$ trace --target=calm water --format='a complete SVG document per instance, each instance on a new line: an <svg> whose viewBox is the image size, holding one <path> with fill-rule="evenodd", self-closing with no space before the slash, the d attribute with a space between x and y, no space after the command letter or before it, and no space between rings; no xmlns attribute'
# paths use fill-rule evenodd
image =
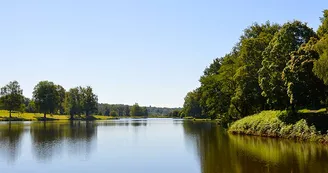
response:
<svg viewBox="0 0 328 173"><path fill-rule="evenodd" d="M288 140L282 140L254 137L229 135L222 129L214 124L208 123L195 123L187 121L167 119L129 120L88 122L52 122L0 123L0 173L24 173L28 172L39 173L87 173L91 172L104 173L112 172L119 173L215 173L246 172L254 173L259 172L313 172L317 173L328 172L328 146L306 143L298 143Z"/></svg>

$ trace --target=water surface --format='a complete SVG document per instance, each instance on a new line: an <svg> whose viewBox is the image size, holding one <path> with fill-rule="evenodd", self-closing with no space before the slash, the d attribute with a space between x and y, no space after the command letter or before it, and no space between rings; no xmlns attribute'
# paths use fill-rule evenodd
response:
<svg viewBox="0 0 328 173"><path fill-rule="evenodd" d="M289 140L230 135L223 129L212 123L206 123L169 119L122 119L124 120L85 122L81 121L67 122L0 122L0 171L6 173L24 173L28 172L39 173L56 173L60 172L79 173L95 172L100 173L114 172L119 173L214 173L247 172L252 173L261 172L328 172L328 147L312 143L299 143Z"/></svg>

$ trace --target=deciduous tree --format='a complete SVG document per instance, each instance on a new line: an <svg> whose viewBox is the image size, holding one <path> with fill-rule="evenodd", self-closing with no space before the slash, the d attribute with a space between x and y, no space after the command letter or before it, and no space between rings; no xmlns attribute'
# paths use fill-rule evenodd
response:
<svg viewBox="0 0 328 173"><path fill-rule="evenodd" d="M10 119L12 117L11 115L13 110L19 110L24 101L23 91L20 87L19 83L17 81L13 81L1 88L1 95L0 99L1 103L4 108L5 109L9 111L9 115Z"/></svg>

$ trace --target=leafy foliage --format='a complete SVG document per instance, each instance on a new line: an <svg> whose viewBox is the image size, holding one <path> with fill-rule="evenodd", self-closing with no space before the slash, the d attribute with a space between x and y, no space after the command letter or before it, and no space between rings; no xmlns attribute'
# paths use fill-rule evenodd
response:
<svg viewBox="0 0 328 173"><path fill-rule="evenodd" d="M45 81L40 81L35 87L33 93L33 97L38 108L40 112L44 113L44 118L46 118L46 114L48 113L52 114L56 112L60 105L60 97L57 88L58 88L53 82Z"/></svg>
<svg viewBox="0 0 328 173"><path fill-rule="evenodd" d="M92 113L96 112L97 111L98 97L98 96L93 93L93 89L89 86L88 86L84 88L80 88L81 92L81 106L86 115L87 116L88 116Z"/></svg>
<svg viewBox="0 0 328 173"><path fill-rule="evenodd" d="M202 111L200 103L200 96L201 98L200 92L199 90L195 90L193 91L188 93L184 100L185 100L182 112L183 112L184 116L188 116L199 117L197 118L202 117Z"/></svg>
<svg viewBox="0 0 328 173"><path fill-rule="evenodd" d="M263 53L262 67L259 71L259 83L262 90L263 90L262 95L267 98L267 102L270 106L270 108L277 109L283 109L287 107L288 101L287 90L282 79L282 74L283 70L290 59L290 53L299 49L299 48L303 43L307 43L310 39L310 38L315 36L314 31L305 24L299 21L295 21L293 22L289 22L283 25L279 32L275 34L274 38L271 41L268 46Z"/></svg>
<svg viewBox="0 0 328 173"><path fill-rule="evenodd" d="M74 119L74 115L81 115L83 113L82 108L82 100L81 96L82 94L81 87L74 87L76 88L71 88L66 94L66 98L65 103L66 111L70 116L71 114L71 119Z"/></svg>
<svg viewBox="0 0 328 173"><path fill-rule="evenodd" d="M288 62L283 72L282 77L284 81L287 88L287 92L290 99L290 104L291 104L300 108L305 107L315 109L320 107L321 103L320 103L324 98L325 87L324 83L320 79L316 77L312 71L314 63L319 57L318 52L314 49L317 39L313 38L306 44L304 44L296 51L291 53L291 58Z"/></svg>
<svg viewBox="0 0 328 173"><path fill-rule="evenodd" d="M323 17L320 18L320 19L322 23L319 27L317 31L317 33L320 38L325 37L328 33L328 10L324 10L323 13Z"/></svg>
<svg viewBox="0 0 328 173"><path fill-rule="evenodd" d="M240 66L236 71L234 75L234 79L236 82L236 88L233 96L231 101L242 117L261 111L265 105L265 98L261 94L262 91L259 85L258 80L258 72L262 65L263 58L262 54L272 39L275 33L279 30L280 26L276 24L271 24L268 22L261 25L255 24L250 27L246 29L244 34L241 38L240 54L238 58Z"/></svg>
<svg viewBox="0 0 328 173"><path fill-rule="evenodd" d="M118 116L118 113L115 111L111 111L110 114L110 116L115 116L113 117Z"/></svg>
<svg viewBox="0 0 328 173"><path fill-rule="evenodd" d="M19 110L23 104L24 99L23 95L23 91L20 87L19 83L17 81L13 81L1 88L1 95L0 100L2 105L5 109L9 110L9 115L11 119L11 112L14 110Z"/></svg>
<svg viewBox="0 0 328 173"><path fill-rule="evenodd" d="M200 78L200 87L191 92L186 95L183 109L181 113L185 116L191 116L197 118L218 118L222 122L228 123L249 115L258 113L267 109L282 110L286 109L291 110L291 117L299 109L307 108L312 109L322 108L325 103L328 108L328 90L324 83L328 84L328 33L327 10L325 10L323 18L321 18L322 24L316 33L304 23L297 20L280 25L268 22L261 24L256 23L246 28L243 33L238 43L233 47L231 52L220 58L214 59L212 63L204 70L204 74Z"/></svg>
<svg viewBox="0 0 328 173"><path fill-rule="evenodd" d="M138 103L136 103L131 107L130 114L132 116L148 116L148 114L147 109L146 109L142 107L140 107Z"/></svg>
<svg viewBox="0 0 328 173"><path fill-rule="evenodd" d="M328 85L328 35L325 35L327 36L321 38L316 45L316 50L318 51L320 58L315 62L313 72L314 70L314 73Z"/></svg>

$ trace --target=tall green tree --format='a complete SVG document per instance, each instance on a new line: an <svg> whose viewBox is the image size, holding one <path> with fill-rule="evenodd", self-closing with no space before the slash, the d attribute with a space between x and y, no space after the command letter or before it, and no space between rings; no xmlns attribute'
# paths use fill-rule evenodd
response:
<svg viewBox="0 0 328 173"><path fill-rule="evenodd" d="M35 99L35 103L39 109L39 111L43 113L44 115L44 119L46 119L46 114L48 113L52 114L55 113L58 108L60 104L60 100L59 95L57 89L57 84L56 86L53 82L47 81L41 81L34 87L33 96L34 101Z"/></svg>
<svg viewBox="0 0 328 173"><path fill-rule="evenodd" d="M97 95L93 93L93 89L89 86L88 86L84 88L81 88L81 98L83 111L84 111L87 117L91 114L97 111L98 105L98 97Z"/></svg>
<svg viewBox="0 0 328 173"><path fill-rule="evenodd" d="M319 54L315 49L315 45L317 41L316 37L311 39L307 44L303 44L297 51L291 53L291 58L287 64L283 72L283 79L287 88L287 92L289 97L290 103L295 112L295 108L320 108L322 104L320 103L324 100L325 94L325 86L322 80L315 76L313 72L313 66L315 61L319 58Z"/></svg>
<svg viewBox="0 0 328 173"><path fill-rule="evenodd" d="M66 98L65 102L66 112L70 114L70 119L74 119L74 115L81 115L83 111L82 108L82 94L81 87L75 87L75 88L68 89L70 90L66 93Z"/></svg>
<svg viewBox="0 0 328 173"><path fill-rule="evenodd" d="M237 105L236 105L231 102L231 98L232 98L235 92L237 85L237 84L234 78L236 71L240 65L238 58L240 52L239 47L234 47L232 52L231 53L226 55L223 59L222 65L220 68L216 77L219 83L220 87L220 92L217 92L218 95L219 93L221 98L218 101L218 105L223 107L220 108L221 110L229 108L226 112L230 115L234 116L240 112ZM220 113L219 115L225 115L221 113Z"/></svg>
<svg viewBox="0 0 328 173"><path fill-rule="evenodd" d="M187 113L186 116L190 116L188 114L192 113L191 117L194 116L209 117L213 119L219 116L225 116L229 112L230 108L231 98L234 93L236 87L236 83L233 78L234 74L235 74L238 67L237 59L239 52L238 48L236 46L232 52L219 59L213 61L209 68L205 69L204 74L200 79L201 85L198 89L186 96L185 101L185 106L188 106L189 108L184 109L183 113ZM197 109L194 109L203 111L197 116L191 108L193 107ZM200 109L197 108L198 103L200 105Z"/></svg>
<svg viewBox="0 0 328 173"><path fill-rule="evenodd" d="M317 43L315 47L315 48L318 53L320 58L316 61L314 62L314 66L313 71L317 77L323 80L326 85L328 85L328 10L324 10L323 12L323 16L324 17L320 18L322 23L319 27L317 33L320 39ZM328 92L326 89L326 101L327 112L328 110Z"/></svg>
<svg viewBox="0 0 328 173"><path fill-rule="evenodd" d="M212 118L216 118L216 117L224 114L228 111L230 102L230 99L229 94L225 93L226 92L221 91L222 82L220 82L218 75L209 75L211 76L201 77L200 81L201 83L201 87L199 88L200 92L200 98L199 103L201 106L203 113L201 114L204 114ZM188 99L184 101L191 101Z"/></svg>
<svg viewBox="0 0 328 173"><path fill-rule="evenodd" d="M59 102L58 107L59 114L63 115L64 113L65 115L65 104L66 90L60 85L56 85L56 89L58 94L59 99L58 102Z"/></svg>
<svg viewBox="0 0 328 173"><path fill-rule="evenodd" d="M37 108L35 104L34 100L30 100L28 103L28 105L26 107L26 112L32 113L36 113L37 112Z"/></svg>
<svg viewBox="0 0 328 173"><path fill-rule="evenodd" d="M259 71L259 82L260 86L263 91L262 94L266 99L271 109L282 109L286 108L289 104L288 100L287 90L282 79L282 73L287 63L290 59L290 53L294 51L298 50L301 45L308 42L310 38L315 36L314 31L305 24L299 21L292 21L294 22L289 22L283 25L279 32L278 31L270 42L267 48L264 50L263 55L262 67Z"/></svg>
<svg viewBox="0 0 328 173"><path fill-rule="evenodd" d="M1 95L0 99L1 103L4 108L5 109L9 111L9 115L10 119L12 117L11 115L13 110L19 110L24 101L23 91L20 87L19 83L17 81L13 81L1 88Z"/></svg>
<svg viewBox="0 0 328 173"><path fill-rule="evenodd" d="M235 107L238 111L242 117L258 112L264 109L265 104L265 98L261 94L262 91L259 85L258 80L258 71L262 66L262 62L263 58L262 54L265 49L269 44L273 37L275 33L279 31L280 26L276 24L271 24L269 21L264 24L260 25L256 23L244 30L244 34L241 36L241 40L239 44L240 48L240 52L238 58L238 62L240 65L236 71L234 75L234 79L236 83L236 88L233 97L231 98L231 102Z"/></svg>
<svg viewBox="0 0 328 173"><path fill-rule="evenodd" d="M323 14L324 13L322 18L321 19L322 24L319 27L317 33L320 39L316 45L316 49L318 52L320 57L318 61L315 62L314 69L314 73L328 85L328 41L328 10L324 10Z"/></svg>
<svg viewBox="0 0 328 173"><path fill-rule="evenodd" d="M327 9L323 11L323 17L320 18L321 22L321 24L318 28L317 33L319 37L320 38L321 38L325 37L328 33L328 11Z"/></svg>
<svg viewBox="0 0 328 173"><path fill-rule="evenodd" d="M201 77L205 77L214 75L218 74L218 72L222 64L223 60L223 58L218 58L214 59L212 63L211 63L209 67L206 67L204 71L204 75Z"/></svg>
<svg viewBox="0 0 328 173"><path fill-rule="evenodd" d="M325 36L320 39L316 45L316 50L318 51L320 58L315 62L313 72L314 70L314 73L328 85L328 36Z"/></svg>
<svg viewBox="0 0 328 173"><path fill-rule="evenodd" d="M199 90L200 89L197 89L193 91L188 93L185 98L182 112L183 111L184 116L191 116L197 118L203 117L203 112L200 104L201 94Z"/></svg>

